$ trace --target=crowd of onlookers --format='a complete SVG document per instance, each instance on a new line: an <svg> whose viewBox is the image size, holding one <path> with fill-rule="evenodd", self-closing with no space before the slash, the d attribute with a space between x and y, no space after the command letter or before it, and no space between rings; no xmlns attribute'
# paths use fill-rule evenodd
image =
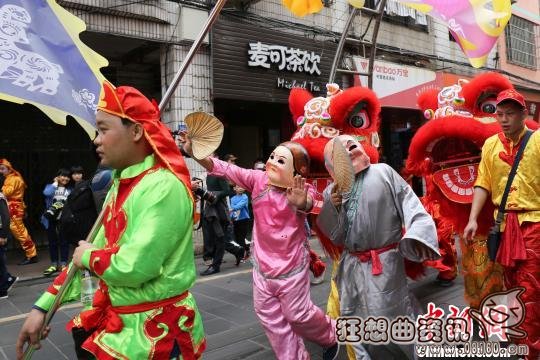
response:
<svg viewBox="0 0 540 360"><path fill-rule="evenodd" d="M43 271L43 275L50 276L64 269L67 265L71 245L76 246L79 240L85 239L95 221L111 182L111 171L100 167L90 179L85 179L85 172L82 166L74 166L69 169L65 168L59 169L52 181L45 186L43 193L45 206L40 221L46 231L49 249L50 265ZM37 263L37 251L34 243L22 221L25 209L24 196L26 185L20 173L16 171L6 159L0 159L0 166L0 298L6 298L9 291L18 278L9 273L6 266L6 256L7 240L10 235L19 241L25 253L25 258L17 264L22 265Z"/></svg>

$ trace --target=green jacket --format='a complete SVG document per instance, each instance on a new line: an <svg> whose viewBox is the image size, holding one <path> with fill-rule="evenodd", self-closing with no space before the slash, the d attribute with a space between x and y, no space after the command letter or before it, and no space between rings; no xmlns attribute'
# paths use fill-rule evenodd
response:
<svg viewBox="0 0 540 360"><path fill-rule="evenodd" d="M94 308L102 309L103 301L96 306L97 298L109 301L114 309L127 306L132 311L142 304L152 303L176 297L186 292L194 283L196 277L192 242L193 206L186 188L170 171L156 165L154 156L150 155L141 163L129 167L120 172L115 171L113 183L104 205L106 210L103 222L94 242L96 248L85 252L81 262L101 279L99 292L108 293L108 297L94 296ZM121 329L110 330L112 319L106 316L100 320L102 324L82 346L100 359L115 358L141 359L146 358L161 358L171 352L176 342L178 346L187 333L197 359L205 348L202 322L193 297L187 292L185 297L171 305L154 307L141 312L120 313ZM63 272L34 305L47 311L52 304L56 292L66 276ZM80 299L80 276L70 284L62 303ZM84 312L71 321L71 325L87 327ZM182 354L189 354L188 350L181 347Z"/></svg>

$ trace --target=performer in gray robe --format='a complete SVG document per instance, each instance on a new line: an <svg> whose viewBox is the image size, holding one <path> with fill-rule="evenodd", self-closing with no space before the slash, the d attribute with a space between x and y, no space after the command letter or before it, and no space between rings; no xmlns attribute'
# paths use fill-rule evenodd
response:
<svg viewBox="0 0 540 360"><path fill-rule="evenodd" d="M391 321L399 316L409 316L415 321L420 309L415 298L408 289L405 271L404 258L417 262L436 259L440 256L434 222L408 184L387 164L370 164L361 144L355 139L345 134L337 137L342 143L350 156L355 175L355 180L350 192L342 195L333 190L335 184L329 184L324 193L324 203L317 220L319 228L330 238L333 243L344 247L335 280L339 291L341 317L356 316L364 320L371 316L375 317L384 316ZM353 345L358 359L390 360L415 359L414 345L398 345L391 343L387 345ZM333 170L328 160L331 156L332 145L330 141L325 150L328 171L333 175Z"/></svg>

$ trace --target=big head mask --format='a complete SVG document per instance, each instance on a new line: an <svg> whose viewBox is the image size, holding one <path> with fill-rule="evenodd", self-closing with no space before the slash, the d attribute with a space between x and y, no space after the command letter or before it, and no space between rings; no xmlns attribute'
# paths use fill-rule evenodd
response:
<svg viewBox="0 0 540 360"><path fill-rule="evenodd" d="M333 141L341 141L341 142L347 151L351 160L352 164L355 174L359 173L370 165L370 160L363 147L355 138L349 135L341 135L333 139ZM333 176L332 162L332 140L325 146L324 154L326 167L329 173Z"/></svg>
<svg viewBox="0 0 540 360"><path fill-rule="evenodd" d="M292 186L294 176L298 174L307 178L309 166L309 157L307 152L303 146L297 143L288 141L279 145L274 149L266 163L266 172L267 172L270 184L279 187L286 188Z"/></svg>

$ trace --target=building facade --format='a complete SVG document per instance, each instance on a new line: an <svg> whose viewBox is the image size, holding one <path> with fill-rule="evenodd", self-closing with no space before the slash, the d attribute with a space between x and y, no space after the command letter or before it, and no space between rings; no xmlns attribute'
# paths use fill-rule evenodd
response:
<svg viewBox="0 0 540 360"><path fill-rule="evenodd" d="M320 13L302 18L293 17L279 0L250 1L246 0L230 0L211 33L204 41L163 113L163 120L173 132L181 126L186 115L194 111L205 111L216 114L225 124L225 135L219 154L235 153L241 166L250 167L257 158L265 159L274 146L290 137L295 128L288 109L287 98L290 87L303 86L317 95L324 93L337 43L351 9L346 0L324 0L325 7ZM538 2L519 0L513 6L513 16L507 31L490 54L486 68L481 70L473 69L457 44L451 37L445 24L408 8L393 0L388 0L377 42L377 59L373 73L374 87L383 105L381 132L383 155L392 166L399 168L406 155L409 139L424 120L416 105L415 97L422 88L445 86L461 77L469 77L480 71L490 69L504 72L526 96L532 114L538 120L540 76L538 72L538 33L539 15ZM56 0L59 4L87 23L87 30L80 36L85 43L109 60L109 66L101 70L109 80L118 85L131 85L141 89L145 95L159 100L166 90L200 30L214 1L178 0ZM52 178L58 167L81 162L91 173L97 161L91 154L91 142L73 121L65 128L47 121L44 115L30 106L22 106L1 102L4 114L22 119L6 131L0 151L13 161L29 180L31 192L31 206L37 216L40 210L42 186ZM340 67L353 71L365 68L370 47L347 44ZM359 39L370 35L369 17L363 13L355 18L350 36ZM347 73L339 73L335 80L343 87L366 84L366 79ZM376 0L366 0L366 7L375 7ZM200 168L189 162L194 174L199 174Z"/></svg>

